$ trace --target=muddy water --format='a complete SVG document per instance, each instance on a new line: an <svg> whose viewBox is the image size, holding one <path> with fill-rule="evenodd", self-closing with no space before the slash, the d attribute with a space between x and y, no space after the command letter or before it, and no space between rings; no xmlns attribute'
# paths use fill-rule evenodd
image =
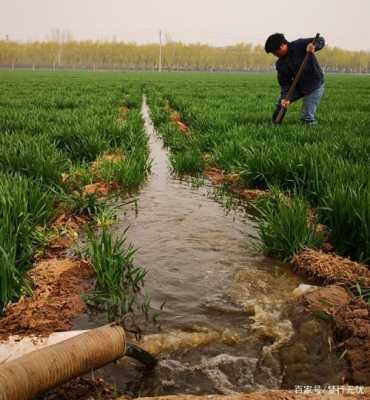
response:
<svg viewBox="0 0 370 400"><path fill-rule="evenodd" d="M133 210L126 210L120 217L115 231L118 235L128 227L128 238L138 249L135 262L147 270L145 287L151 297L151 306L160 312L161 332L169 345L166 351L161 353L159 365L151 375L142 374L138 369L126 365L119 370L109 370L119 388L142 394L209 393L222 393L245 392L263 388L275 388L308 382L315 384L337 381L340 370L331 354L330 364L323 369L315 366L328 356L321 353L304 359L304 363L299 362L301 355L310 352L312 342L325 342L328 337L318 338L317 332L313 335L307 335L303 342L299 338L288 343L294 336L299 316L295 315L295 328L285 312L287 303L293 299L292 292L301 281L292 274L289 267L258 253L249 235L255 235L255 226L245 215L237 212L229 213L209 195L212 188L204 186L196 188L175 178L171 173L167 153L157 136L150 119L148 108L144 100L142 112L150 140L151 156L153 161L150 179L140 193L137 213ZM284 363L299 364L299 369L289 369ZM206 335L210 340L200 340L199 335ZM292 371L287 378L286 370Z"/></svg>

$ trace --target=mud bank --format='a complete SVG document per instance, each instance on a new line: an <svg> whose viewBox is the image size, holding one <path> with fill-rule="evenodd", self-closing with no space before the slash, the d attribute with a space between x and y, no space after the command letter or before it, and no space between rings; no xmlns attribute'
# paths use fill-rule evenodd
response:
<svg viewBox="0 0 370 400"><path fill-rule="evenodd" d="M298 377L302 383L310 376L316 376L320 383L320 374L317 369L309 367L320 362L320 367L324 364L335 372L338 365L335 349L341 353L340 359L347 360L347 367L342 363L342 367L348 371L341 379L360 384L370 384L370 343L369 339L370 319L370 306L359 298L354 298L344 287L348 289L358 284L365 289L370 287L370 271L367 266L322 250L306 249L293 257L291 263L296 273L317 284L324 285L336 284L341 286L332 286L323 288L310 295L305 296L289 309L296 308L295 315L300 313L299 308L304 304L302 310L304 317L297 319L292 313L289 317L295 328L295 333L289 344L280 354L284 364L287 365L283 386L290 387ZM204 171L205 177L215 186L227 184L228 190L242 199L252 201L262 196L268 196L267 191L245 189L237 186L239 177L235 174L224 174L222 170L215 168L209 168ZM321 349L314 345L314 341L307 338L311 335L323 336L320 342L324 344ZM307 343L301 343L304 336L312 343L313 348L307 348Z"/></svg>
<svg viewBox="0 0 370 400"><path fill-rule="evenodd" d="M305 275L317 282L321 282L325 284L337 284L325 287L318 291L304 296L303 301L307 309L320 318L326 319L332 324L335 334L334 338L338 347L349 364L348 374L350 381L359 384L369 384L370 380L370 305L358 297L353 297L347 289L359 283L364 288L370 288L370 271L366 266L332 254L326 254L321 251L307 249L294 257L293 264L297 272Z"/></svg>
<svg viewBox="0 0 370 400"><path fill-rule="evenodd" d="M341 358L348 360L347 377L347 381L356 384L369 385L370 379L370 306L360 299L353 298L343 287L336 285L331 285L303 296L301 300L301 305L312 315L316 317L316 321L325 320L333 327L334 339L337 349L341 352Z"/></svg>
<svg viewBox="0 0 370 400"><path fill-rule="evenodd" d="M5 340L11 335L26 336L34 335L46 336L54 332L65 331L71 329L73 319L78 315L86 311L86 306L80 295L92 287L93 270L87 262L77 257L67 257L71 252L71 248L79 236L81 228L93 218L92 213L81 210L74 213L65 210L64 204L57 204L57 217L50 225L49 230L53 232L45 248L36 250L34 257L35 264L28 274L33 293L29 296L23 295L17 303L9 304L0 319L0 340ZM98 174L99 168L105 165L111 166L124 160L123 152L104 153L88 166L94 183L86 185L81 185L79 171L71 175L62 173L62 180L77 197L94 196L98 199L104 199L121 187L117 182L108 182L102 181Z"/></svg>
<svg viewBox="0 0 370 400"><path fill-rule="evenodd" d="M352 286L358 283L365 288L370 288L370 270L367 266L333 254L327 254L320 250L306 249L292 258L292 263L296 271L319 283L326 284L338 283L347 286Z"/></svg>
<svg viewBox="0 0 370 400"><path fill-rule="evenodd" d="M22 297L17 303L9 305L6 310L5 314L0 320L0 338L4 340L12 335L26 336L32 334L45 336L58 331L65 331L71 328L73 318L87 309L81 298L81 293L89 289L91 285L89 281L92 275L91 267L84 261L65 258L59 259L44 260L31 270L30 276L34 283L35 287L31 296L27 297Z"/></svg>

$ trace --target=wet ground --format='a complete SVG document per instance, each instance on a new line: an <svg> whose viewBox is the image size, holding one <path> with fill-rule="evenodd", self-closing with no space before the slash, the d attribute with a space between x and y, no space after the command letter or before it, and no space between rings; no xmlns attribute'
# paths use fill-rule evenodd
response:
<svg viewBox="0 0 370 400"><path fill-rule="evenodd" d="M147 374L132 364L107 368L104 373L123 391L143 395L189 393L193 394L246 392L267 388L292 387L303 384L337 384L341 382L343 366L330 345L330 331L325 323L301 316L302 309L286 306L293 298L292 292L302 281L292 273L290 267L263 256L257 251L253 239L255 228L244 212L227 212L221 204L213 199L214 188L204 185L197 187L175 178L170 170L168 156L156 134L150 120L148 108L144 102L142 111L150 141L151 155L153 159L152 174L139 196L138 209L125 209L115 227L117 236L129 227L128 238L138 249L135 262L147 270L145 287L151 298L151 306L160 313L160 332L171 341L171 335L192 334L193 341L173 341L174 345L161 354L159 363L154 372ZM93 326L83 318L76 323L79 328ZM211 339L200 344L198 334L209 334Z"/></svg>

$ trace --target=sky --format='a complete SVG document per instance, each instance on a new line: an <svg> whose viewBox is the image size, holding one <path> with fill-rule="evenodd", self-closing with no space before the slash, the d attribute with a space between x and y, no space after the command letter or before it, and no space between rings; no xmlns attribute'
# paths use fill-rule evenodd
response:
<svg viewBox="0 0 370 400"><path fill-rule="evenodd" d="M22 41L43 40L50 38L56 29L70 32L75 40L112 40L133 41L139 43L150 43L158 41L160 28L168 39L190 43L199 42L219 46L243 42L263 45L270 33L283 32L289 41L301 37L312 37L319 31L326 39L329 45L351 50L370 50L370 0L283 0L104 0L0 0L0 38Z"/></svg>

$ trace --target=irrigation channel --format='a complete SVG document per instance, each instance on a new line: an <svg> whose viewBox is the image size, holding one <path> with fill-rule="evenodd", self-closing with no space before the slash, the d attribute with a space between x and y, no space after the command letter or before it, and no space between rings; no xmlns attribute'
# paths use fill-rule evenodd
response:
<svg viewBox="0 0 370 400"><path fill-rule="evenodd" d="M170 340L175 331L176 338L189 334L194 342L160 355L160 361L154 372L147 374L137 367L130 366L105 368L105 373L119 388L136 394L149 395L185 393L200 394L246 392L267 388L294 387L295 384L332 384L340 382L343 366L328 347L328 332L323 331L323 325L305 317L300 310L287 306L293 299L293 290L303 281L291 272L291 267L260 255L249 242L248 234L255 234L254 223L243 213L227 213L224 207L209 195L214 189L209 186L194 187L171 175L167 152L157 136L149 115L149 110L144 97L142 110L146 130L150 138L151 156L153 160L151 177L140 194L137 214L134 210L122 213L115 228L117 236L129 226L128 238L138 249L135 261L147 270L145 286L151 297L151 306L158 310L165 303L160 315L161 333ZM79 329L92 326L80 319L77 324Z"/></svg>

